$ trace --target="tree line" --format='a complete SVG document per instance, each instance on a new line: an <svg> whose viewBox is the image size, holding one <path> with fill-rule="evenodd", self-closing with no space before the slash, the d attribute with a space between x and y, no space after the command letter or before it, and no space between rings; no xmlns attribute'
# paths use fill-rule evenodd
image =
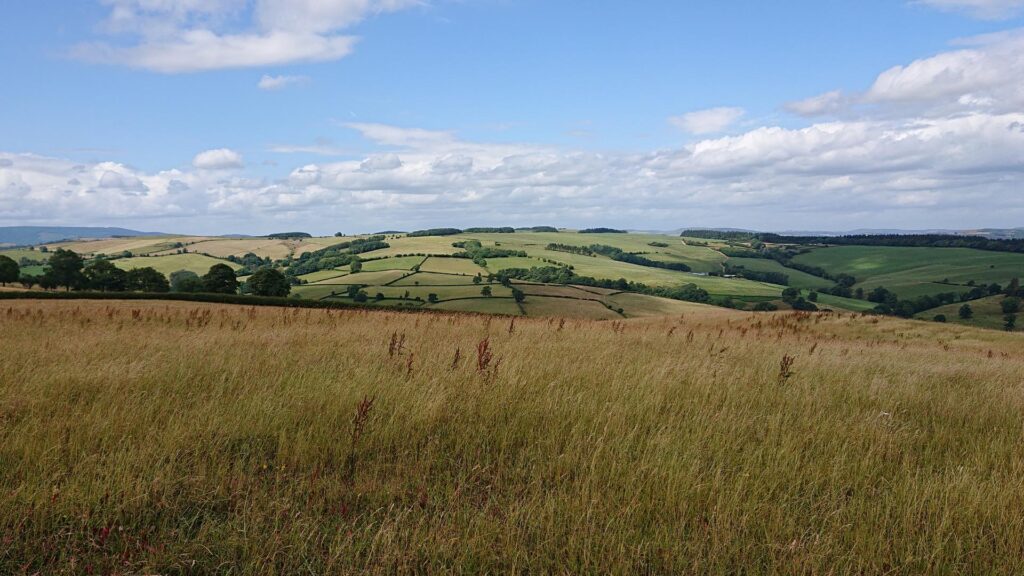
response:
<svg viewBox="0 0 1024 576"><path fill-rule="evenodd" d="M260 268L252 273L244 284L240 284L235 271L226 264L214 264L203 277L191 271L182 270L174 272L168 277L152 267L143 267L126 270L119 268L109 259L102 257L87 260L72 250L58 249L51 254L44 273L38 276L22 274L17 262L6 256L0 255L0 283L18 282L27 289L37 286L47 290L63 289L69 291L168 293L172 291L183 293L234 294L239 292L261 296L284 297L290 293L290 282L280 271L267 267Z"/></svg>

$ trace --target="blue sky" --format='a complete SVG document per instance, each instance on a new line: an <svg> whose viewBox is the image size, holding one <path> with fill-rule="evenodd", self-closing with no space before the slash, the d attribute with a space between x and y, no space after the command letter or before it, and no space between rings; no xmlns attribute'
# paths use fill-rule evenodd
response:
<svg viewBox="0 0 1024 576"><path fill-rule="evenodd" d="M643 230L707 225L775 229L927 228L1024 225L1024 127L1022 0L641 2L572 2L521 0L9 0L0 23L0 49L6 81L0 93L0 225L37 224L117 225L192 233L265 232L298 226L317 233L442 225L610 225Z"/></svg>

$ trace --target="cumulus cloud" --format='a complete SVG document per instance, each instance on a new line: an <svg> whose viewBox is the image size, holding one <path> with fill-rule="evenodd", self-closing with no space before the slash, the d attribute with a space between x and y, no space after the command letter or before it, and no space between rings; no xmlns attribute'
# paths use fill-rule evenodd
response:
<svg viewBox="0 0 1024 576"><path fill-rule="evenodd" d="M957 114L981 112L1006 113L1024 109L1024 82L1018 80L1024 76L1024 30L1011 30L1004 32L957 40L953 49L890 68L880 73L869 87L860 92L848 93L837 90L784 105L785 110L801 116L811 117L824 115L874 117L944 117Z"/></svg>
<svg viewBox="0 0 1024 576"><path fill-rule="evenodd" d="M914 103L937 106L942 112L954 106L970 108L982 105L1007 110L1021 109L1024 105L1024 84L1020 80L1024 75L1024 32L1019 30L1006 33L982 36L961 41L965 48L942 53L901 66L895 66L880 74L865 95L864 100L871 103Z"/></svg>
<svg viewBox="0 0 1024 576"><path fill-rule="evenodd" d="M917 3L944 10L965 12L976 17L984 19L1000 19L1012 17L1024 9L1024 0L918 0Z"/></svg>
<svg viewBox="0 0 1024 576"><path fill-rule="evenodd" d="M193 160L193 166L200 169L209 170L219 170L243 168L244 164L242 156L237 152L230 149L223 148L204 151L196 155Z"/></svg>
<svg viewBox="0 0 1024 576"><path fill-rule="evenodd" d="M310 79L305 76L291 76L281 75L277 76L263 75L258 83L258 87L263 90L270 91L283 89L289 86L307 83Z"/></svg>
<svg viewBox="0 0 1024 576"><path fill-rule="evenodd" d="M809 117L823 115L835 112L841 110L846 104L847 97L839 90L835 90L823 94L798 101L788 103L784 106L789 111L799 115Z"/></svg>
<svg viewBox="0 0 1024 576"><path fill-rule="evenodd" d="M130 38L127 42L96 41L79 44L71 49L71 55L85 61L121 65L164 73L177 73L337 60L351 53L358 38L340 33L370 15L400 10L419 4L417 0L255 0L252 7L244 0L103 0L111 11L104 27L109 33Z"/></svg>
<svg viewBox="0 0 1024 576"><path fill-rule="evenodd" d="M670 118L669 122L675 126L691 134L702 135L724 132L745 114L745 109L734 107L720 107L697 111Z"/></svg>
<svg viewBox="0 0 1024 576"><path fill-rule="evenodd" d="M274 180L223 169L243 167L239 153L224 148L197 154L192 169L145 173L115 162L81 164L58 158L0 152L0 223L48 220L82 221L130 215L137 218L188 216L190 222L211 221L210 231L223 231L226 221L269 224L303 223L329 230L344 225L362 230L422 225L521 224L548 222L577 225L604 223L627 227L648 228L693 225L728 225L767 229L816 228L982 226L1009 226L1024 220L1024 200L1018 185L1024 178L1024 97L1021 93L1021 33L1014 32L968 40L946 52L888 69L863 93L834 91L787 106L803 116L829 115L801 127L763 126L719 136L741 117L742 109L714 109L680 117L675 123L693 133L711 134L677 148L632 152L594 152L539 145L465 140L457 132L369 123L343 124L363 137L363 145L335 151L334 157L297 166Z"/></svg>

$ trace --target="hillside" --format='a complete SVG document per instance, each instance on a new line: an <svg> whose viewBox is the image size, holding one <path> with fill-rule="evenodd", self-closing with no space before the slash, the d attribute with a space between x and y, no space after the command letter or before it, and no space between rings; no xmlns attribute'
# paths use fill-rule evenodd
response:
<svg viewBox="0 0 1024 576"><path fill-rule="evenodd" d="M362 311L291 310L157 302L2 302L0 420L0 525L5 526L0 573L166 573L217 573L230 564L235 573L810 573L1022 573L1024 444L1019 441L1023 407L1021 335L860 315L752 314L699 306L665 318L606 322Z"/></svg>
<svg viewBox="0 0 1024 576"><path fill-rule="evenodd" d="M885 288L887 312L930 319L929 311L956 301L980 299L1024 276L1024 254L959 247L861 245L801 245L756 243L742 230L734 240L635 233L580 233L570 230L533 232L509 229L468 232L453 229L345 237L245 237L149 236L51 242L33 249L0 250L18 262L26 275L44 275L50 252L62 247L92 258L105 257L124 270L149 267L167 276L181 269L202 275L214 264L225 264L237 271L243 284L259 267L273 267L289 277L291 297L344 304L361 303L375 306L599 319L618 319L648 316L651 310L673 310L680 301L695 301L739 309L810 307L783 296L784 289L795 288L806 302L817 292L816 307L859 312L872 311L884 300L870 300L873 290ZM530 271L547 268L549 273Z"/></svg>
<svg viewBox="0 0 1024 576"><path fill-rule="evenodd" d="M43 244L66 239L95 238L101 238L117 236L152 236L161 235L160 233L144 232L122 228L106 227L71 227L49 226L0 226L0 246L8 245L21 246Z"/></svg>

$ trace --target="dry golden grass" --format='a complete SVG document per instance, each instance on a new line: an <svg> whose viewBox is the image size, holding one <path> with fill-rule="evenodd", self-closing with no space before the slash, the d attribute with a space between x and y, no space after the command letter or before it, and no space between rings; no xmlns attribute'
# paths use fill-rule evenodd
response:
<svg viewBox="0 0 1024 576"><path fill-rule="evenodd" d="M853 315L746 314L710 308L666 318L605 322L366 311L300 310L151 302L11 301L0 306L0 574L205 574L508 573L587 573L1018 574L1024 571L1024 396L1022 342L1020 335Z"/></svg>

